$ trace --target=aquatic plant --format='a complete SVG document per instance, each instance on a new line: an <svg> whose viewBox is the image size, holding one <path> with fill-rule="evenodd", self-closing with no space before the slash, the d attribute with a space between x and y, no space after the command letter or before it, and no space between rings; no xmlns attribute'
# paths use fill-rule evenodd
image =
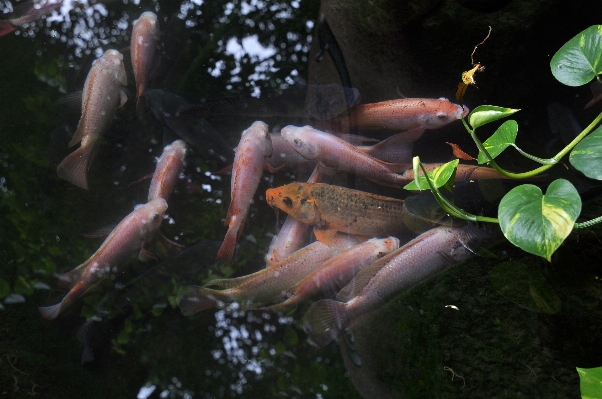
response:
<svg viewBox="0 0 602 399"><path fill-rule="evenodd" d="M443 209L451 215L466 220L481 222L499 223L504 236L513 244L528 252L549 259L574 228L585 228L602 221L602 216L585 222L576 222L581 212L581 197L573 184L565 179L557 179L550 183L545 194L534 184L523 184L512 189L500 201L497 218L473 215L459 208L440 193L439 188L444 187L451 190L459 160L455 160L427 173L419 158L415 156L413 163L415 180L403 188L410 190L430 189ZM476 136L476 130L485 125L508 117L520 110L490 105L477 106L462 122L479 149L478 164L488 163L503 176L513 179L533 179L560 162L563 157L570 153L569 160L573 167L590 178L602 181L602 126L598 126L602 120L602 112L578 135L556 155L548 159L539 158L523 151L515 143L519 124L514 120L508 120L501 124L492 136L483 142ZM602 71L602 25L594 25L578 34L559 49L550 62L552 73L557 80L568 86L581 86L601 77ZM508 172L497 164L494 159L509 147L513 147L522 155L543 165L530 171L519 173Z"/></svg>

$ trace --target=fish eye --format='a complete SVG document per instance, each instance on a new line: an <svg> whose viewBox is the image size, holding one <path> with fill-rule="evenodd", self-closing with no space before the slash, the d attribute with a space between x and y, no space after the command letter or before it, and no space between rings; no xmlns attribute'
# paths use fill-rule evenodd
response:
<svg viewBox="0 0 602 399"><path fill-rule="evenodd" d="M447 117L446 113L442 112L440 112L436 114L437 118L443 120L441 119L446 119Z"/></svg>
<svg viewBox="0 0 602 399"><path fill-rule="evenodd" d="M299 139L294 139L293 142L294 140L294 144L299 146L302 145L302 141Z"/></svg>
<svg viewBox="0 0 602 399"><path fill-rule="evenodd" d="M158 220L159 216L160 215L156 212L153 212L151 216L151 219L155 221Z"/></svg>
<svg viewBox="0 0 602 399"><path fill-rule="evenodd" d="M290 197L284 197L282 201L283 201L284 205L288 207L292 207L293 205L293 203Z"/></svg>

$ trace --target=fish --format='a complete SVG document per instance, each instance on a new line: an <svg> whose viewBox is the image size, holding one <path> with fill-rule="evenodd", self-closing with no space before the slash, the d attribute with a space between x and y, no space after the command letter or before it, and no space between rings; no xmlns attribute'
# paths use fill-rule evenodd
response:
<svg viewBox="0 0 602 399"><path fill-rule="evenodd" d="M281 134L289 145L306 159L318 161L325 166L336 170L349 172L377 183L394 187L402 187L409 182L397 173L407 170L408 166L388 163L373 157L341 139L331 134L315 129L310 126L300 127L289 125L282 129Z"/></svg>
<svg viewBox="0 0 602 399"><path fill-rule="evenodd" d="M247 308L256 307L277 300L285 295L286 290L298 283L302 279L329 259L352 246L357 245L358 241L355 237L343 234L335 236L330 246L317 241L297 251L276 265L242 277L212 280L202 287L196 286L189 287L187 292L178 303L183 315L188 316L208 308L216 306L218 302L228 303L233 302L239 302ZM209 287L222 288L217 289Z"/></svg>
<svg viewBox="0 0 602 399"><path fill-rule="evenodd" d="M472 180L487 179L510 179L492 168L472 165L459 164L457 167L455 177L455 182L464 182ZM400 177L409 183L414 180L414 174L410 164L409 167ZM426 171L429 172L443 165L442 163L431 163L423 165ZM419 174L422 175L422 170Z"/></svg>
<svg viewBox="0 0 602 399"><path fill-rule="evenodd" d="M146 11L133 23L130 47L132 65L136 83L136 111L139 117L143 117L145 105L144 101L145 97L143 95L148 87L149 81L149 73L157 54L160 37L160 32L157 17L153 12Z"/></svg>
<svg viewBox="0 0 602 399"><path fill-rule="evenodd" d="M269 205L285 212L300 221L314 226L314 233L317 239L327 244L336 232L372 237L385 237L390 235L411 234L403 222L403 217L406 212L403 200L386 197L347 188L320 183L291 183L284 186L268 189L266 193L266 199Z"/></svg>
<svg viewBox="0 0 602 399"><path fill-rule="evenodd" d="M231 180L231 200L225 221L228 229L222 245L217 255L218 259L227 262L232 261L237 240L242 232L251 203L260 181L266 160L272 153L272 144L267 125L257 120L247 129L243 133L235 156Z"/></svg>
<svg viewBox="0 0 602 399"><path fill-rule="evenodd" d="M403 246L362 269L337 295L336 300L326 299L320 300L312 304L304 316L304 328L309 336L310 343L322 348L352 327L360 317L380 307L395 296L415 286L436 274L471 257L475 252L473 247L483 244L487 241L498 239L501 235L467 224L461 227L436 227L420 235Z"/></svg>
<svg viewBox="0 0 602 399"><path fill-rule="evenodd" d="M349 249L330 259L289 290L292 295L285 301L279 304L268 307L271 311L283 312L293 308L306 299L321 294L328 298L334 296L342 288L364 267L372 263L378 259L399 248L400 242L395 236L382 239L373 238Z"/></svg>
<svg viewBox="0 0 602 399"><path fill-rule="evenodd" d="M166 126L181 138L197 149L204 158L213 160L223 165L231 165L234 159L234 152L232 148L219 132L206 120L197 116L183 113L190 105L182 98L174 94L164 90L156 89L146 90L144 95L146 103L149 107L157 120Z"/></svg>
<svg viewBox="0 0 602 399"><path fill-rule="evenodd" d="M185 142L182 140L177 140L165 147L160 157L157 161L155 171L152 177L149 190L148 201L149 202L157 198L162 198L167 200L173 191L176 183L185 164L186 151L187 151Z"/></svg>
<svg viewBox="0 0 602 399"><path fill-rule="evenodd" d="M94 61L85 81L82 102L82 114L76 131L69 144L70 148L80 142L80 147L65 158L57 167L57 173L59 177L85 189L88 189L87 172L98 150L102 135L112 123L115 111L118 106L125 104L127 98L121 87L127 86L127 78L124 66L122 54L115 50L106 50L103 56Z"/></svg>
<svg viewBox="0 0 602 399"><path fill-rule="evenodd" d="M88 8L98 3L109 3L109 0L101 1L97 1L75 2L71 1L65 2L62 0L28 0L12 6L13 10L11 14L11 18L0 20L0 37L12 32L27 24L35 22L40 19L45 15L50 13L59 8L65 8L65 13L75 8Z"/></svg>
<svg viewBox="0 0 602 399"><path fill-rule="evenodd" d="M304 246L309 239L309 237L311 226L296 219L289 215L286 217L285 221L277 235L273 237L265 257L266 267L274 266Z"/></svg>
<svg viewBox="0 0 602 399"><path fill-rule="evenodd" d="M59 282L63 285L71 286L70 290L60 303L50 306L38 308L43 317L50 320L55 319L61 312L85 293L89 287L110 274L115 272L117 268L137 253L140 260L148 260L155 257L144 248L154 237L160 226L167 207L166 201L162 197L145 204L139 205L117 225L93 255L85 262L59 278Z"/></svg>
<svg viewBox="0 0 602 399"><path fill-rule="evenodd" d="M360 104L350 109L350 115L348 119L342 119L343 126L347 124L354 125L360 130L379 130L383 129L394 130L408 130L418 128L429 130L440 128L467 116L470 111L467 107L455 104L444 98L435 99L429 98L403 98L381 102L368 104Z"/></svg>

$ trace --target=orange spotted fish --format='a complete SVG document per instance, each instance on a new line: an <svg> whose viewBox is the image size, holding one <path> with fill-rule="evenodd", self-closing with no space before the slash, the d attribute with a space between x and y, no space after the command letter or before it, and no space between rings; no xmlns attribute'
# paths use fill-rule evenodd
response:
<svg viewBox="0 0 602 399"><path fill-rule="evenodd" d="M292 183L287 185L266 190L266 199L269 205L280 209L300 221L313 225L316 238L327 244L337 231L350 234L371 237L382 237L410 233L402 220L407 211L402 200L386 197L351 189L320 183Z"/></svg>

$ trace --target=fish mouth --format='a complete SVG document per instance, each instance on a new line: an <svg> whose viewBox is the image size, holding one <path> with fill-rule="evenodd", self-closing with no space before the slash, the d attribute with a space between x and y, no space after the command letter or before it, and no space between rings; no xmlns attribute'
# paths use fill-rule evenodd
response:
<svg viewBox="0 0 602 399"><path fill-rule="evenodd" d="M461 105L462 109L461 117L462 119L466 117L469 113L470 112L469 108L463 105Z"/></svg>
<svg viewBox="0 0 602 399"><path fill-rule="evenodd" d="M275 205L275 195L273 191L273 189L268 189L266 192L266 202L267 202L269 206L273 208Z"/></svg>

